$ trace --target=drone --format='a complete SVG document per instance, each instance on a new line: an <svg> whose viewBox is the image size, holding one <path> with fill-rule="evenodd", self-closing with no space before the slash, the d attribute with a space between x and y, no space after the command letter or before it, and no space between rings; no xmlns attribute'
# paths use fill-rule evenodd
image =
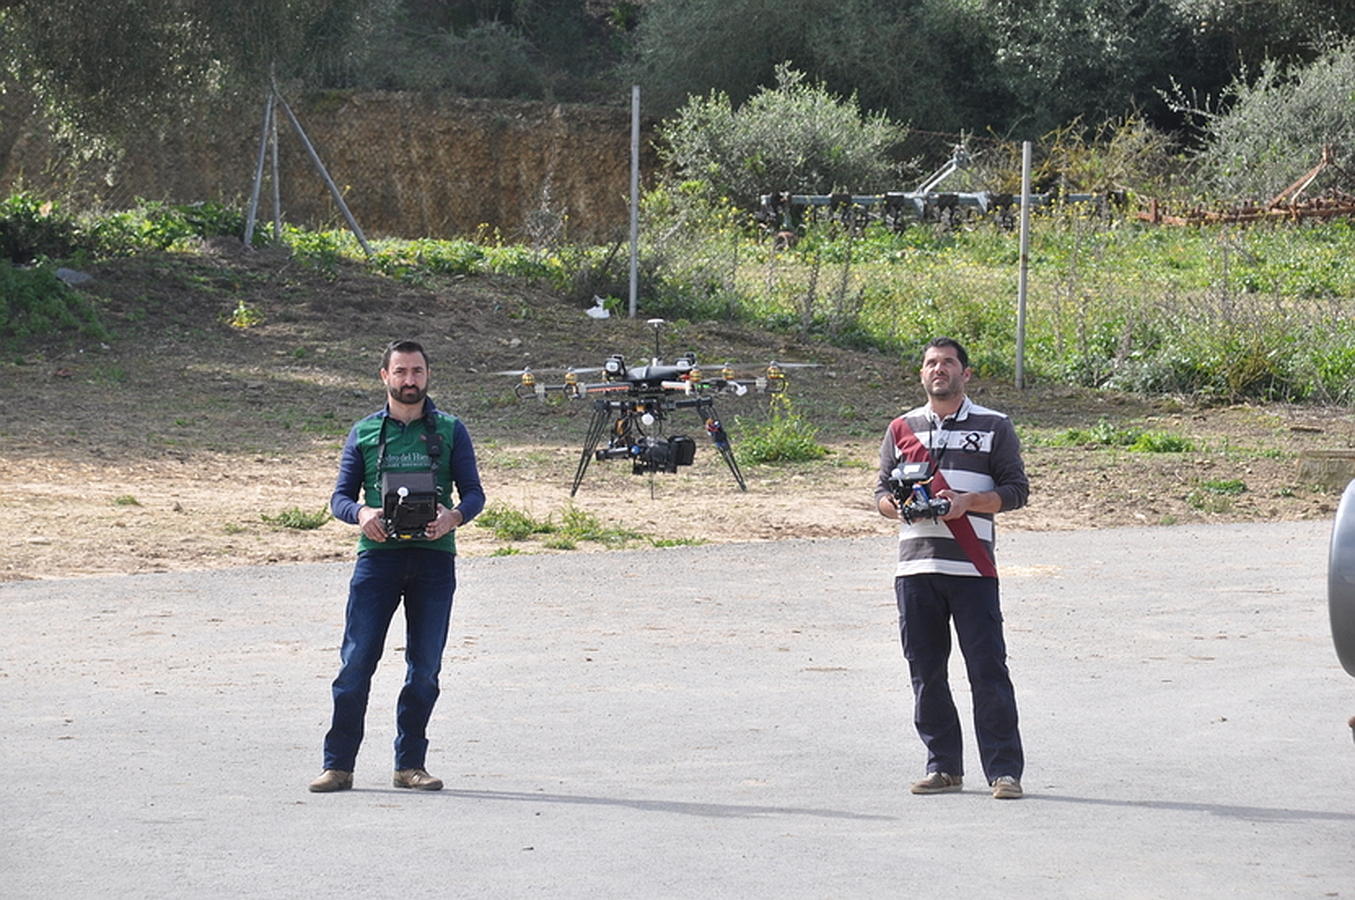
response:
<svg viewBox="0 0 1355 900"><path fill-rule="evenodd" d="M544 400L552 393L574 400L592 399L593 411L569 494L575 496L592 461L630 460L633 474L673 473L694 461L696 441L688 435L672 433L668 424L669 415L688 408L694 411L741 491L748 488L735 458L728 434L717 415L713 399L718 395L745 396L751 391L781 395L787 388L787 369L817 366L813 363L769 363L754 377L735 377L750 367L729 362L708 370L699 365L694 352L687 352L666 365L660 358L660 334L667 321L655 318L646 321L654 331L654 354L647 365L631 366L620 352L610 355L600 368L568 368L559 383L544 383L531 368L494 373L517 376L520 380L514 391L518 398ZM579 376L601 373L602 381L588 383Z"/></svg>

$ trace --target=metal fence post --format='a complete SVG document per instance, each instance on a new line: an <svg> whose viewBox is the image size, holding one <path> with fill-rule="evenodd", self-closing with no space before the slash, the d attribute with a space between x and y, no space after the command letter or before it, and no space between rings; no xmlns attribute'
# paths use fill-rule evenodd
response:
<svg viewBox="0 0 1355 900"><path fill-rule="evenodd" d="M344 200L341 193L328 172L298 120L283 97L274 86L274 95L300 138L313 164L325 182L335 203L339 206L354 235L369 258L374 257L374 252L368 244L363 233Z"/></svg>
<svg viewBox="0 0 1355 900"><path fill-rule="evenodd" d="M1024 355L1029 249L1030 206L1031 194L1031 166L1032 146L1029 140L1022 142L1022 176L1021 199L1020 240L1016 333L1015 386L1019 389L1024 389Z"/></svg>
<svg viewBox="0 0 1355 900"><path fill-rule="evenodd" d="M637 313L638 273L638 219L639 183L640 85L632 85L631 133L630 213L630 246L628 312L630 318L635 318Z"/></svg>
<svg viewBox="0 0 1355 900"><path fill-rule="evenodd" d="M243 240L245 248L251 248L256 220L264 166L274 114L274 93L270 90L266 99L263 120L260 132L260 137L254 177L246 218Z"/></svg>

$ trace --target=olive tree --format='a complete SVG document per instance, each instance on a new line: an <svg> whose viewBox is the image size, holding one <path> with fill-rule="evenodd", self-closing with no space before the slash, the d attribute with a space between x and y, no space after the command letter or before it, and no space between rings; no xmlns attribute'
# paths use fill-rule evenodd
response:
<svg viewBox="0 0 1355 900"><path fill-rule="evenodd" d="M760 193L779 191L826 193L834 190L875 191L897 187L898 166L892 159L906 131L882 114L862 113L855 96L843 97L831 94L822 83L810 83L803 74L784 64L776 69L776 87L762 89L736 107L727 94L717 91L690 100L672 118L663 122L658 131L661 156L679 178L703 182L715 193L746 209L754 206Z"/></svg>

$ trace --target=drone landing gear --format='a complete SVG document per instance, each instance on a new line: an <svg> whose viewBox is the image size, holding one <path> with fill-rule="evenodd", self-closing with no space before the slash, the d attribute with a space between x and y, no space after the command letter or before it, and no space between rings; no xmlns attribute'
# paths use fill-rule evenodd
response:
<svg viewBox="0 0 1355 900"><path fill-rule="evenodd" d="M731 443L722 425L715 416L713 404L706 402L697 406L697 413L702 416L707 432L710 436L712 441L724 460L740 489L746 491L746 483L740 471L732 449Z"/></svg>
<svg viewBox="0 0 1355 900"><path fill-rule="evenodd" d="M570 493L571 497L575 496L584 476L604 433L608 430L611 422L610 405L606 400L597 400L589 426L584 445L572 484Z"/></svg>

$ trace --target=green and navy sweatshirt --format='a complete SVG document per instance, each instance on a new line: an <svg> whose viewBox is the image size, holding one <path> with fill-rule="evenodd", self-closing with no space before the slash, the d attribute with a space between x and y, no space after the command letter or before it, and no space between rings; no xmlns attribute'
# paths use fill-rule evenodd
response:
<svg viewBox="0 0 1355 900"><path fill-rule="evenodd" d="M440 504L460 511L464 523L471 521L483 508L485 500L473 446L467 429L457 417L437 410L431 398L424 399L424 415L407 425L389 416L388 407L359 420L350 431L342 452L337 480L330 505L334 517L350 524L358 524L358 512L362 505L381 509L379 447L384 428L387 471L428 471L431 463L426 447L426 430L431 423L442 436L443 449L438 461L437 481ZM375 542L361 535L358 551L415 547L455 553L454 531L436 540L396 541ZM451 497L453 484L460 502L453 508Z"/></svg>

